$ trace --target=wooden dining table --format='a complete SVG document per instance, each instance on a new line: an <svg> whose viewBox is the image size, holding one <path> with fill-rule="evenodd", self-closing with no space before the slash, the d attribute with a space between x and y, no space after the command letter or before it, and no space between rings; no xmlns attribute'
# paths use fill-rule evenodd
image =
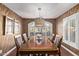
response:
<svg viewBox="0 0 79 59"><path fill-rule="evenodd" d="M27 43L22 44L18 51L19 53L19 54L23 55L28 54L47 54L56 55L58 53L58 49L56 45L53 44L55 43L52 43L48 37L44 37L44 42L40 44L37 44L35 41L35 37L33 37L27 41Z"/></svg>

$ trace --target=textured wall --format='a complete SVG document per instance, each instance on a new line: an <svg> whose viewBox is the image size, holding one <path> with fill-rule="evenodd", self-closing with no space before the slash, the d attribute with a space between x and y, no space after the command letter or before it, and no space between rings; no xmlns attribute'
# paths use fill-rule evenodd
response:
<svg viewBox="0 0 79 59"><path fill-rule="evenodd" d="M63 18L67 17L75 13L79 12L79 4L75 6L66 12L56 19L56 32L57 34L61 34L62 36L63 32Z"/></svg>
<svg viewBox="0 0 79 59"><path fill-rule="evenodd" d="M29 23L35 20L36 19L23 19L23 20L22 24L23 22L22 27L23 27L22 29L23 31L22 30L23 33L26 32L28 33L28 23ZM53 33L56 33L56 20L54 19L44 19L47 21L52 23L53 25Z"/></svg>
<svg viewBox="0 0 79 59"><path fill-rule="evenodd" d="M11 10L4 5L0 3L0 49L2 49L4 54L6 52L9 50L13 47L14 47L15 44L14 39L14 35L2 35L3 29L3 16L7 16L11 18L16 19L16 21L20 22L21 25L22 23L21 24L22 20L20 16L19 16Z"/></svg>

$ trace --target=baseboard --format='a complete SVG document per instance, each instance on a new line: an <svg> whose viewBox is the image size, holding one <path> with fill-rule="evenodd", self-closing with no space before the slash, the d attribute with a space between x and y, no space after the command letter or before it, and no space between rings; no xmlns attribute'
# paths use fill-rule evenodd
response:
<svg viewBox="0 0 79 59"><path fill-rule="evenodd" d="M15 47L13 47L13 48L4 54L3 56L7 56L13 51L17 48Z"/></svg>
<svg viewBox="0 0 79 59"><path fill-rule="evenodd" d="M67 48L72 51L79 56L79 49L77 49L69 45L64 42L62 42L62 45L66 47Z"/></svg>
<svg viewBox="0 0 79 59"><path fill-rule="evenodd" d="M61 45L62 47L74 56L79 56L67 48L65 46Z"/></svg>

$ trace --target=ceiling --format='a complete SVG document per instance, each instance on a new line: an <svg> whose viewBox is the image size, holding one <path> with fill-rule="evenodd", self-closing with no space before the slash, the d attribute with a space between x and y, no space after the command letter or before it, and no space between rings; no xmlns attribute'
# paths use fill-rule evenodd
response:
<svg viewBox="0 0 79 59"><path fill-rule="evenodd" d="M4 3L4 5L5 5L16 13L23 18L35 18L39 17L39 13L38 8L41 8L40 14L42 18L57 18L58 17L70 9L77 4L73 3Z"/></svg>

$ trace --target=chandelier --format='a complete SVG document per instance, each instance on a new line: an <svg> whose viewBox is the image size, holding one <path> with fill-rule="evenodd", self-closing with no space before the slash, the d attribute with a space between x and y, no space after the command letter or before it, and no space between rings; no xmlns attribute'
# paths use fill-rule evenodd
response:
<svg viewBox="0 0 79 59"><path fill-rule="evenodd" d="M38 8L39 16L40 17L36 18L35 23L36 26L44 26L44 20L41 16L41 12L40 14L41 10L41 8Z"/></svg>

